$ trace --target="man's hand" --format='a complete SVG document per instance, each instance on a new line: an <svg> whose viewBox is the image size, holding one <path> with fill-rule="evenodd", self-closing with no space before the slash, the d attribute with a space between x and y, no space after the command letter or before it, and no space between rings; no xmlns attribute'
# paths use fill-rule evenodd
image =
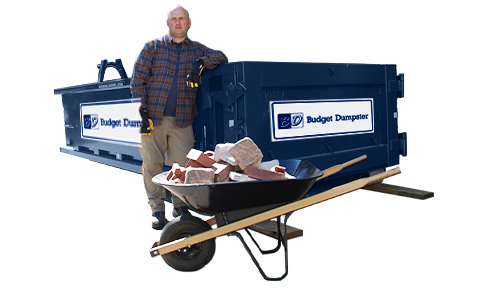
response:
<svg viewBox="0 0 479 300"><path fill-rule="evenodd" d="M200 85L201 77L202 70L203 70L205 65L202 59L197 59L193 65L191 70L187 76L187 80L186 82L187 86L192 88L197 87Z"/></svg>
<svg viewBox="0 0 479 300"><path fill-rule="evenodd" d="M154 129L152 120L149 118L147 110L143 108L144 109L140 109L140 115L142 119L142 126L140 129L140 133L143 135L150 135L152 130Z"/></svg>

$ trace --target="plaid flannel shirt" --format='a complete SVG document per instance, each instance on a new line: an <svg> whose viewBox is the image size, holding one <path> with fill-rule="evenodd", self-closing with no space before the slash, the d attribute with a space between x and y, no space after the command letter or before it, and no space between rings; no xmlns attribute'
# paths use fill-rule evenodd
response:
<svg viewBox="0 0 479 300"><path fill-rule="evenodd" d="M135 63L133 72L130 83L130 87L133 98L141 98L141 104L140 108L146 108L150 117L155 125L161 125L163 118L163 113L174 76L177 59L177 55L176 46L172 39L171 35L167 34L161 38L150 41L144 46ZM176 112L176 126L181 127L186 127L192 124L196 115L196 102L197 88L191 88L186 85L186 78L194 62L198 59L203 59L206 69L213 69L219 64L227 62L227 57L220 51L210 49L200 43L191 40L187 37L183 42L180 57L180 62L178 74L178 88Z"/></svg>

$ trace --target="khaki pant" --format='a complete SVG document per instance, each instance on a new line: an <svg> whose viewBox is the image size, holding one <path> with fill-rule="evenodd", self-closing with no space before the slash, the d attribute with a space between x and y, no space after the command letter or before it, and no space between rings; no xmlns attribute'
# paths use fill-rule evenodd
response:
<svg viewBox="0 0 479 300"><path fill-rule="evenodd" d="M190 149L194 147L195 142L192 127L180 128L175 126L175 117L168 117L164 116L162 125L156 126L149 136L145 135L141 135L141 144L140 151L143 161L143 179L149 203L153 213L160 211L165 211L165 189L151 181L153 177L163 172L163 165L165 162L165 153L167 154L168 162L171 164L175 162L183 166L188 162L186 156ZM173 195L172 200L174 207L186 206L182 201Z"/></svg>

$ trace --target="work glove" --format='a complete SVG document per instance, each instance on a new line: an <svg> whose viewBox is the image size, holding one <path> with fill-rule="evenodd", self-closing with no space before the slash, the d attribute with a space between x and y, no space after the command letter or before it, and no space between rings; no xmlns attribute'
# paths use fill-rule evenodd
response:
<svg viewBox="0 0 479 300"><path fill-rule="evenodd" d="M187 80L186 82L187 86L192 88L197 87L200 85L202 69L203 70L205 66L203 59L197 59L193 65L188 75L187 76Z"/></svg>
<svg viewBox="0 0 479 300"><path fill-rule="evenodd" d="M143 135L150 135L152 130L154 129L153 122L149 116L148 115L147 109L143 108L144 109L140 109L140 115L142 119L142 126L140 129L140 133Z"/></svg>

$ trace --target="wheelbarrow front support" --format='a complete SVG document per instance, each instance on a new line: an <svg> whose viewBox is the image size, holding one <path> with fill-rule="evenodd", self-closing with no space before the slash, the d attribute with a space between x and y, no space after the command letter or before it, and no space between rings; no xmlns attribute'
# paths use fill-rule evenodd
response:
<svg viewBox="0 0 479 300"><path fill-rule="evenodd" d="M284 250L284 260L285 270L282 276L278 277L270 277L266 275L262 268L249 247L240 233L236 231L230 233L227 235L236 236L240 240L250 257L265 280L272 281L279 281L283 279L287 276L288 272L288 248L287 241L288 243L287 234L287 221L293 212L289 212L284 217L284 232L283 234L280 227L281 225L280 217L277 217L277 226L278 234L277 236L278 244L275 249L263 251L249 231L248 228L243 228L247 233L262 255L276 253L282 246Z"/></svg>

